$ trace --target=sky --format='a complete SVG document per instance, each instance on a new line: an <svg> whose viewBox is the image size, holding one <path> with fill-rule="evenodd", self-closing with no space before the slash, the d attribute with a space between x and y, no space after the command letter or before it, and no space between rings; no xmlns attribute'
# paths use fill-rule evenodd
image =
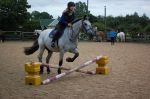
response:
<svg viewBox="0 0 150 99"><path fill-rule="evenodd" d="M90 13L96 16L100 15L104 15L104 6L106 6L106 15L108 16L112 15L113 16L126 16L127 14L132 15L130 14L134 14L134 12L137 12L141 17L144 13L145 14L150 18L150 0L89 0L89 9ZM66 10L67 4L70 1L76 2L75 3L80 1L83 2L87 3L87 0L28 0L28 4L31 5L31 8L27 10L30 12L35 11L35 10L41 12L47 12L55 18L56 18L61 15L64 10L65 8Z"/></svg>

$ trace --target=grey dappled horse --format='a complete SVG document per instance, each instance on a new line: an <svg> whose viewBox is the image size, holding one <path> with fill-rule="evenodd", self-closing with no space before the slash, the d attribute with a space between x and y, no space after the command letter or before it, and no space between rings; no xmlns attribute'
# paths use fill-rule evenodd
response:
<svg viewBox="0 0 150 99"><path fill-rule="evenodd" d="M121 32L117 34L117 41L120 42L118 41L122 42L125 42L125 33L123 32Z"/></svg>
<svg viewBox="0 0 150 99"><path fill-rule="evenodd" d="M82 29L84 33L85 32L89 34L94 34L93 29L90 22L85 18L81 18L83 19L79 19L75 21L74 20L72 27L68 27L65 29L63 34L60 38L58 42L55 42L55 48L51 47L51 43L52 39L53 38L49 37L49 33L53 30L52 29L48 29L41 31L41 32L38 38L31 47L26 47L24 51L25 54L28 55L32 54L33 53L39 49L40 52L39 52L38 56L39 62L42 62L42 56L45 49L49 50L48 51L48 56L46 58L46 63L49 63L49 61L51 57L53 52L58 52L60 53L59 62L58 74L62 73L61 72L61 67L63 63L63 61L64 53L67 52L74 53L74 55L71 59L71 57L66 58L66 61L69 62L73 62L79 55L79 53L77 49L78 41L79 34ZM49 74L50 70L50 67L47 67L47 71ZM40 73L43 73L43 67L41 67ZM58 43L58 47L57 45Z"/></svg>

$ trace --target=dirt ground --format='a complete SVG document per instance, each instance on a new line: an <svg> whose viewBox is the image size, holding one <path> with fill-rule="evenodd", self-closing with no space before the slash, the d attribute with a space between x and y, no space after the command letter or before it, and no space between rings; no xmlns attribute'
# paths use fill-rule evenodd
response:
<svg viewBox="0 0 150 99"><path fill-rule="evenodd" d="M65 60L63 65L64 67L73 68L99 55L107 55L109 58L109 62L107 65L110 71L108 75L89 75L75 72L60 79L51 83L52 84L37 86L25 85L25 81L24 79L26 74L24 70L24 63L31 61L37 61L37 56L38 52L34 53L35 54L29 56L25 56L23 52L23 48L32 45L32 41L27 42L17 41L8 41L10 42L0 43L0 99L150 99L150 44L128 43L117 43L113 46L110 45L110 43L86 42L80 42L78 47L80 55L73 63L67 63ZM43 80L50 76L57 74L57 69L51 69L51 74L47 74L46 72L41 76ZM58 53L54 53L51 60L51 64L57 64L59 55ZM94 71L97 66L96 64L93 64L83 69L84 70L89 70ZM65 57L69 56L74 56L71 54L66 52ZM47 53L44 53L43 62L45 59Z"/></svg>

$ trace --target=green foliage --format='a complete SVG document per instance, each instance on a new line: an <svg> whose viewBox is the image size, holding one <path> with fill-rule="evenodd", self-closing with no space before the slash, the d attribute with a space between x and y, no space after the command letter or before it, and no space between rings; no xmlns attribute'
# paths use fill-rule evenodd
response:
<svg viewBox="0 0 150 99"><path fill-rule="evenodd" d="M47 12L41 12L41 13L38 11L34 11L28 16L30 17L28 21L25 23L23 27L25 28L22 30L26 31L29 30L27 31L32 31L36 29L41 29L40 22L40 20L44 19L48 19L49 20L53 18L53 16L48 14Z"/></svg>
<svg viewBox="0 0 150 99"><path fill-rule="evenodd" d="M41 13L37 11L33 11L31 14L31 19L35 20L44 19L52 19L53 17L54 16L50 15L46 12L41 12Z"/></svg>
<svg viewBox="0 0 150 99"><path fill-rule="evenodd" d="M150 19L145 15L147 14L142 14L144 15L140 17L137 12L136 12L131 15L121 16L115 17L111 16L107 16L106 19L106 29L107 31L111 29L113 29L119 32L119 31L123 31L129 34L130 35L137 35L137 33L144 32L149 33L150 29L150 24L149 26ZM77 3L76 4L76 15L77 17L81 17L85 15L88 14L90 22L91 22L93 26L98 28L99 31L105 30L104 17L105 16L98 15L100 16L95 16L89 13L91 12L89 10L87 14L87 8L87 7L85 3L83 2L79 2Z"/></svg>
<svg viewBox="0 0 150 99"><path fill-rule="evenodd" d="M89 14L89 19L91 23L98 22L99 22L99 19L95 16L91 14Z"/></svg>
<svg viewBox="0 0 150 99"><path fill-rule="evenodd" d="M39 20L40 16L40 12L38 11L33 11L31 14L31 19L38 20Z"/></svg>
<svg viewBox="0 0 150 99"><path fill-rule="evenodd" d="M37 20L30 20L32 21L27 21L27 22L23 24L23 28L22 31L34 31L36 29L41 29L40 26L40 22Z"/></svg>
<svg viewBox="0 0 150 99"><path fill-rule="evenodd" d="M84 17L82 16L87 15L87 7L85 3L86 2L77 2L76 5L76 10L75 14L77 18ZM90 13L89 11L88 14Z"/></svg>
<svg viewBox="0 0 150 99"><path fill-rule="evenodd" d="M53 17L54 16L50 15L46 12L41 12L40 14L40 18L45 19L52 19Z"/></svg>
<svg viewBox="0 0 150 99"><path fill-rule="evenodd" d="M150 24L148 24L144 29L144 31L146 34L150 34Z"/></svg>
<svg viewBox="0 0 150 99"><path fill-rule="evenodd" d="M26 21L28 15L27 10L27 8L30 8L30 5L28 5L27 0L0 0L0 28L4 30L14 30L18 28Z"/></svg>
<svg viewBox="0 0 150 99"><path fill-rule="evenodd" d="M95 22L93 24L94 27L97 27L98 31L104 31L105 27L104 29L104 24L103 23Z"/></svg>
<svg viewBox="0 0 150 99"><path fill-rule="evenodd" d="M21 28L23 28L20 30L27 31L32 31L35 29L36 29L40 28L40 24L39 19L51 19L54 17L46 12L42 12L34 11L31 13L27 12L27 9L30 8L30 5L28 5L27 0L0 0L0 29L9 31L10 30L17 30ZM118 31L123 31L129 34L130 35L137 35L137 33L141 32L150 33L150 19L144 14L141 16L140 17L136 11L134 14L130 15L114 17L112 16L107 16L106 19L106 29L112 29L112 28ZM98 31L102 31L105 30L105 23L104 16L98 15L100 16L95 16L90 13L90 11L87 11L87 6L85 2L80 2L80 1L76 3L76 13L75 11L76 18L80 18L84 16L84 15L88 15L90 21L95 28L95 25L98 29Z"/></svg>

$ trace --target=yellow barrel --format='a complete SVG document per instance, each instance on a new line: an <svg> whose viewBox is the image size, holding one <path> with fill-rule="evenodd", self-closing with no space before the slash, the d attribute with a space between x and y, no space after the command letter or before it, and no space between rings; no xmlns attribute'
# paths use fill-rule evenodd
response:
<svg viewBox="0 0 150 99"><path fill-rule="evenodd" d="M36 62L29 62L24 65L25 67L25 71L29 73L33 73L31 74L35 73L39 73L40 69L40 63Z"/></svg>
<svg viewBox="0 0 150 99"><path fill-rule="evenodd" d="M105 67L97 67L96 70L96 74L102 74L107 75L109 72L109 70L107 66L103 66Z"/></svg>
<svg viewBox="0 0 150 99"><path fill-rule="evenodd" d="M106 56L101 57L103 58L99 58L101 59L96 61L96 62L98 65L99 66L105 66L108 62L108 57Z"/></svg>
<svg viewBox="0 0 150 99"><path fill-rule="evenodd" d="M33 75L35 76L31 75L33 76L29 75L27 76L25 76L25 84L30 85L35 85L36 86L41 85L41 79L39 75Z"/></svg>

